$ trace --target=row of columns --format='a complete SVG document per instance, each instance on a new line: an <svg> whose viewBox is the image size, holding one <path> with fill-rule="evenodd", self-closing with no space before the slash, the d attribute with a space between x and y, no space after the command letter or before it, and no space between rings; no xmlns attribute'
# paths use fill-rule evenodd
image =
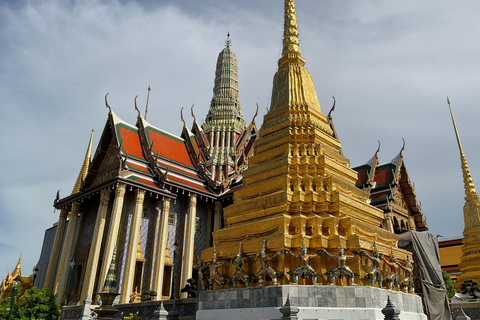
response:
<svg viewBox="0 0 480 320"><path fill-rule="evenodd" d="M45 284L49 291L57 295L57 300L59 304L63 301L68 280L68 265L74 254L74 250L81 222L79 218L80 203L73 202L69 213L67 208L61 210L52 252L48 266ZM168 216L170 209L170 198L158 201L155 206L154 237L150 276L151 283L149 289L157 292L157 300L161 299L166 251L168 246ZM101 193L92 240L87 262L79 301L83 301L88 298L94 298L93 294L109 202L111 194L110 190L104 188ZM135 193L135 207L132 217L122 282L122 290L119 303L128 303L132 293L136 260L136 251L139 240L145 190L137 189ZM107 233L101 268L97 282L97 291L101 293L114 251L117 245L124 200L127 185L120 183L116 186L109 228ZM180 287L186 285L186 280L192 277L194 254L197 197L192 192L189 196L188 205L185 216L183 247L180 274ZM221 229L221 202L216 202L215 207L214 231ZM175 288L178 293L180 288Z"/></svg>

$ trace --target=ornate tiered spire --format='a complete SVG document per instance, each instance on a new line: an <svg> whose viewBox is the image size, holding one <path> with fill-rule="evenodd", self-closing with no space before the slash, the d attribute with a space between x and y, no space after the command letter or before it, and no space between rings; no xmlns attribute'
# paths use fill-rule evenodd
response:
<svg viewBox="0 0 480 320"><path fill-rule="evenodd" d="M298 32L298 27L294 0L285 0L284 25L284 31L283 44L282 57L279 61L279 66L283 65L287 60L291 63L297 63L303 65L305 64L305 60L301 57L301 53L299 45Z"/></svg>
<svg viewBox="0 0 480 320"><path fill-rule="evenodd" d="M75 185L73 189L72 194L74 194L80 191L82 183L87 175L91 161L91 156L93 137L94 131L92 128L92 131L88 147L87 148L86 155L79 174L76 181Z"/></svg>
<svg viewBox="0 0 480 320"><path fill-rule="evenodd" d="M239 98L238 77L238 68L236 55L231 48L230 34L228 32L225 47L218 56L214 83L213 96L205 122L201 125L209 144L209 158L206 162L206 165L211 174L212 179L220 183L225 175L226 178L233 172L236 141L245 128L246 124L242 114Z"/></svg>
<svg viewBox="0 0 480 320"><path fill-rule="evenodd" d="M320 106L317 97L312 78L304 66L306 61L301 55L298 37L298 28L296 16L295 5L293 0L285 0L284 25L284 32L282 56L278 62L279 68L274 78L270 110L279 112L284 111L287 107L290 111L294 108L302 108L302 112L317 113L314 118L319 118L311 121L319 126L323 128L321 130L333 136L333 132L329 125L327 120L321 112ZM264 120L268 121L268 117Z"/></svg>
<svg viewBox="0 0 480 320"><path fill-rule="evenodd" d="M475 189L473 181L468 165L465 154L464 154L462 146L456 125L452 110L451 108L449 99L447 98L448 103L453 124L460 153L460 156L463 176L465 193L466 197L465 198L466 201L479 201L479 199Z"/></svg>

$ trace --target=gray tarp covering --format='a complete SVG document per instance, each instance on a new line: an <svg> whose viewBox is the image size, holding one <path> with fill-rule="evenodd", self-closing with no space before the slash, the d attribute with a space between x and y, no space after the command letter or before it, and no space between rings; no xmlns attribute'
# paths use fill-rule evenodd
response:
<svg viewBox="0 0 480 320"><path fill-rule="evenodd" d="M425 307L427 311L427 315L430 320L452 320L445 286L443 279L440 263L439 250L437 237L429 233L423 232L410 231L400 235L400 240L412 241L412 245L415 264L422 285L422 289L424 293L424 299Z"/></svg>

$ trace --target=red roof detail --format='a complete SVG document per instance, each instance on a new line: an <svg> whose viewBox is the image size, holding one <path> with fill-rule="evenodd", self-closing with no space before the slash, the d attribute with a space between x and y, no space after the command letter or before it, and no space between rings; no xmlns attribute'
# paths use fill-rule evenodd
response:
<svg viewBox="0 0 480 320"><path fill-rule="evenodd" d="M145 185L146 185L156 188L160 188L157 184L152 181L146 179L140 178L134 181Z"/></svg>
<svg viewBox="0 0 480 320"><path fill-rule="evenodd" d="M162 156L174 161L181 163L190 167L194 168L187 151L185 144L179 141L170 138L164 135L158 133L152 130L148 130L150 141L154 141L153 151L160 154Z"/></svg>
<svg viewBox="0 0 480 320"><path fill-rule="evenodd" d="M366 179L366 171L367 173L366 169L361 169L363 170L358 171L358 178L356 182L356 184L362 183L363 184Z"/></svg>
<svg viewBox="0 0 480 320"><path fill-rule="evenodd" d="M184 185L189 186L195 189L210 193L210 191L204 186L190 181L177 176L169 175L168 174L168 179L174 182L176 182Z"/></svg>
<svg viewBox="0 0 480 320"><path fill-rule="evenodd" d="M370 199L372 200L380 198L384 196L385 196L386 192L379 192L381 193L371 194Z"/></svg>
<svg viewBox="0 0 480 320"><path fill-rule="evenodd" d="M140 138L137 132L132 131L120 126L119 129L122 141L122 145L125 152L135 157L142 159L144 159Z"/></svg>
<svg viewBox="0 0 480 320"><path fill-rule="evenodd" d="M387 168L379 171L376 171L375 177L375 181L377 184L381 184L390 182L390 180L391 168Z"/></svg>
<svg viewBox="0 0 480 320"><path fill-rule="evenodd" d="M150 174L152 173L148 170L149 169L143 166L137 165L131 162L128 162L128 165L132 168L146 173Z"/></svg>

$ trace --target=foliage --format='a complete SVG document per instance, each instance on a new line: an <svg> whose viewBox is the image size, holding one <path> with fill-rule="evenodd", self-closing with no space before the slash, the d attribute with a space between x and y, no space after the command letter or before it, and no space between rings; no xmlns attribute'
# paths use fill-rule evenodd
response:
<svg viewBox="0 0 480 320"><path fill-rule="evenodd" d="M9 310L11 302L11 296L9 296L3 298L0 303L0 319L6 319L8 318Z"/></svg>
<svg viewBox="0 0 480 320"><path fill-rule="evenodd" d="M144 319L140 317L136 314L134 314L130 313L130 315L123 318L123 320L142 320Z"/></svg>
<svg viewBox="0 0 480 320"><path fill-rule="evenodd" d="M28 290L22 295L16 299L11 319L22 320L36 319L43 320L56 320L59 315L59 307L56 303L55 296L48 293L46 289L39 290L38 288L34 287ZM3 299L0 305L0 319L7 319L11 302L11 298L9 299Z"/></svg>
<svg viewBox="0 0 480 320"><path fill-rule="evenodd" d="M157 296L157 292L155 291L147 291L143 293L143 301L153 301L156 296Z"/></svg>
<svg viewBox="0 0 480 320"><path fill-rule="evenodd" d="M186 292L188 296L188 298L196 298L197 285L196 287L195 282L196 281L192 278L188 278L190 279L187 279L187 283L183 289L181 289L181 292Z"/></svg>
<svg viewBox="0 0 480 320"><path fill-rule="evenodd" d="M479 298L477 292L480 291L480 285L474 281L472 280L465 280L461 285L462 294L469 294L473 299L477 299Z"/></svg>
<svg viewBox="0 0 480 320"><path fill-rule="evenodd" d="M443 279L445 284L447 296L449 299L453 297L454 296L456 292L454 288L453 282L450 275L446 272L445 271L441 274L443 274Z"/></svg>

